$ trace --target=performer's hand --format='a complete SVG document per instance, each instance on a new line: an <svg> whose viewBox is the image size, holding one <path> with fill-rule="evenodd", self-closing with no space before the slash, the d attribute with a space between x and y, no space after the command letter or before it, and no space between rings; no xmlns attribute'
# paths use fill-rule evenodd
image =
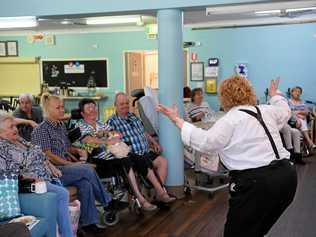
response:
<svg viewBox="0 0 316 237"><path fill-rule="evenodd" d="M280 95L280 93L278 93L278 89L279 83L280 78L279 77L275 80L271 80L270 85L269 92L269 96L272 97L276 95Z"/></svg>
<svg viewBox="0 0 316 237"><path fill-rule="evenodd" d="M175 123L177 127L182 128L184 121L179 115L178 109L175 104L171 107L168 107L161 104L160 104L156 107L156 111L157 111L163 114L168 117L171 121Z"/></svg>

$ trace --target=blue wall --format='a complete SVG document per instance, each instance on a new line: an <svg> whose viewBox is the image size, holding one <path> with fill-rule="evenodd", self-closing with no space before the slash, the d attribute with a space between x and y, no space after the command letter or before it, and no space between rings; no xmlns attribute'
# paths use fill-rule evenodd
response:
<svg viewBox="0 0 316 237"><path fill-rule="evenodd" d="M184 41L201 41L201 47L190 48L190 52L198 52L198 58L206 63L208 58L217 56L220 60L220 80L232 75L235 63L248 63L249 77L255 87L259 100L264 101L264 91L270 79L281 76L281 89L286 91L288 87L299 85L304 88L304 99L316 101L316 36L316 24L298 25L242 28L193 31L189 29L184 29ZM123 50L148 50L157 48L157 40L147 40L144 32L113 32L111 33L67 34L56 35L56 46L47 46L42 42L37 42L33 44L27 44L25 36L13 37L0 36L0 40L19 40L19 56L40 56L44 58L84 58L105 57L109 59L109 78L110 88L104 90L107 95L112 96L115 91L124 90ZM206 99L214 108L218 108L217 96L206 95ZM98 48L92 48L94 44L98 44ZM195 83L190 83L193 88ZM108 103L112 103L111 99Z"/></svg>
<svg viewBox="0 0 316 237"><path fill-rule="evenodd" d="M273 79L280 75L281 83L280 87L283 91L287 91L287 88L299 85L304 88L303 95L305 99L316 101L316 24L305 24L303 25L271 26L267 27L238 28L214 30L186 31L184 39L187 41L198 41L202 43L200 47L191 48L191 51L198 52L198 58L206 63L208 58L217 56L220 60L220 79L223 79L233 74L234 66L237 63L248 63L249 77L256 90L257 96L261 103L264 99L264 91L268 86L269 80ZM213 106L217 104L217 96L207 96L207 99Z"/></svg>

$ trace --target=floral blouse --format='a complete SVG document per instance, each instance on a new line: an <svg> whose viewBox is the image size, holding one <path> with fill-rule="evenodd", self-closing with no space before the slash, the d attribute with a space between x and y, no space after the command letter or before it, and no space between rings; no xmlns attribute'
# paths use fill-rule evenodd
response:
<svg viewBox="0 0 316 237"><path fill-rule="evenodd" d="M21 175L33 178L39 179L43 179L46 181L51 181L52 174L49 168L46 163L47 157L42 151L40 147L33 145L22 138L19 138L19 142L23 144L26 147L19 146L5 139L0 138L0 170L14 172L16 172Z"/></svg>

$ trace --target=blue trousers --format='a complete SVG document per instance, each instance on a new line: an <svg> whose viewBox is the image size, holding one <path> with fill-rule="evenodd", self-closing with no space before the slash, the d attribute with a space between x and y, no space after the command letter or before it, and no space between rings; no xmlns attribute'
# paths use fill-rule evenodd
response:
<svg viewBox="0 0 316 237"><path fill-rule="evenodd" d="M63 187L52 184L48 182L46 182L47 186L47 190L48 192L52 192L57 194L57 209L58 207L57 214L57 221L59 229L59 234L60 232L61 237L71 237L73 236L72 227L70 222L69 209L68 207L69 203L69 194L67 190Z"/></svg>
<svg viewBox="0 0 316 237"><path fill-rule="evenodd" d="M110 193L106 192L101 182L94 169L90 165L86 164L73 164L59 167L63 174L61 178L60 178L64 186L73 186L77 187L79 192L78 195L79 200L81 203L81 209L80 224L84 226L85 225L95 224L99 222L98 213L95 204L95 200L96 200L105 206L111 201L112 197Z"/></svg>

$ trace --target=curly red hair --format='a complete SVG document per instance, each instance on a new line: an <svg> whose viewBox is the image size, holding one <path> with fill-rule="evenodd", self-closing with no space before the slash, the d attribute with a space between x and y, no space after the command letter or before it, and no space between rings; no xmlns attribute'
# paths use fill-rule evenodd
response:
<svg viewBox="0 0 316 237"><path fill-rule="evenodd" d="M221 82L219 89L219 94L220 94L219 98L222 108L226 111L227 111L236 106L243 105L256 105L256 96L253 88L248 80L240 76L235 75L228 78Z"/></svg>

